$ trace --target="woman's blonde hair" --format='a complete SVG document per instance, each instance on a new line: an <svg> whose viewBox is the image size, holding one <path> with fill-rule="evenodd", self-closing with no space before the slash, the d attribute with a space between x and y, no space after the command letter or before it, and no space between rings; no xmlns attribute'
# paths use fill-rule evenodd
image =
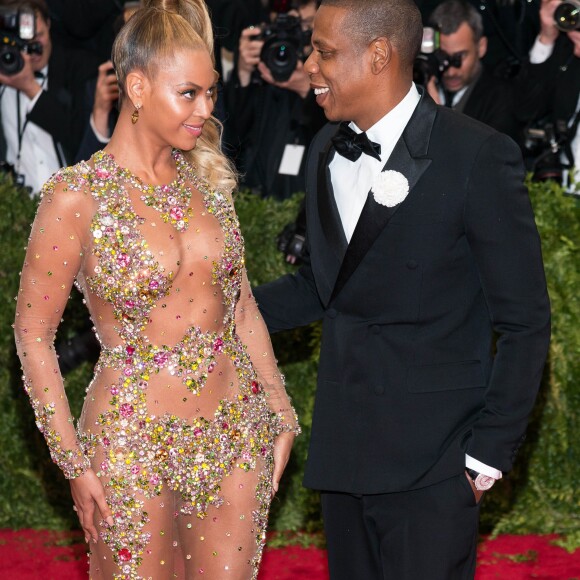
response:
<svg viewBox="0 0 580 580"><path fill-rule="evenodd" d="M207 50L213 59L213 37L211 21L205 2L201 0L143 0L143 7L134 14L120 31L113 45L112 60L117 76L121 101L125 95L126 80L128 73L134 70L140 70L149 75L154 74L155 68L179 50ZM214 188L230 192L236 187L236 175L233 166L221 151L222 125L213 115L206 123L194 149L184 153L196 168L200 177L204 179Z"/></svg>

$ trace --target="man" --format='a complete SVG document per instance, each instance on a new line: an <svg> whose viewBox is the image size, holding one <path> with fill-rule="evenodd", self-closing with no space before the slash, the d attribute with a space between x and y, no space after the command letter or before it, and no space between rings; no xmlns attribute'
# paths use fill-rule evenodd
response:
<svg viewBox="0 0 580 580"><path fill-rule="evenodd" d="M541 0L527 0L523 2L512 0L467 0L481 14L483 25L483 33L487 38L487 49L483 61L488 70L492 72L495 77L507 79L512 79L517 74L519 67L533 43L539 29L538 10ZM440 4L442 0L415 0L422 14L423 21L427 24L434 9Z"/></svg>
<svg viewBox="0 0 580 580"><path fill-rule="evenodd" d="M311 55L305 63L318 102L331 122L313 140L308 157L306 207L310 262L297 272L255 290L256 298L272 332L323 319L319 373L305 486L321 490L331 579L453 580L470 578L474 575L479 504L483 491L510 470L538 390L549 340L549 307L538 236L527 192L519 149L508 137L437 104L412 84L412 66L421 42L422 28L418 10L412 0L323 0L315 19Z"/></svg>
<svg viewBox="0 0 580 580"><path fill-rule="evenodd" d="M511 87L507 82L494 78L481 63L487 51L487 39L483 34L483 25L482 18L477 9L465 0L446 0L431 13L430 22L440 33L440 48L450 57L451 65L443 74L438 84L434 77L428 85L429 92L437 104L444 104L457 110L517 139L519 126L515 117Z"/></svg>
<svg viewBox="0 0 580 580"><path fill-rule="evenodd" d="M24 64L22 70L12 75L0 74L0 98L1 114L0 137L0 160L12 165L19 178L33 193L38 192L43 184L53 172L72 161L77 150L85 123L89 116L84 97L85 81L96 73L97 64L95 59L84 53L63 50L52 44L50 33L50 21L45 0L6 0L2 6L18 9L22 7L32 8L36 16L36 34L34 41L42 45L42 54L23 54Z"/></svg>
<svg viewBox="0 0 580 580"><path fill-rule="evenodd" d="M225 142L236 151L236 164L242 176L241 186L250 188L260 196L284 199L305 189L305 152L316 132L325 124L324 115L316 104L302 60L299 58L295 68L286 80L277 80L266 63L261 61L261 52L265 41L259 38L263 26L252 26L243 30L240 38L238 61L226 88L226 108L228 115L225 125ZM300 18L304 42L308 38L317 7L317 0L301 0L287 4L296 7L287 14ZM281 56L277 62L285 62Z"/></svg>
<svg viewBox="0 0 580 580"><path fill-rule="evenodd" d="M542 145L543 153L529 162L537 177L561 177L563 185L573 193L578 193L577 185L569 179L569 172L562 169L580 165L580 67L580 30L561 31L556 26L554 13L557 7L563 3L559 0L549 0L541 4L540 12L541 29L518 81L518 116L526 124L540 125L545 128L551 126L560 149L556 155L550 155L552 144L545 139Z"/></svg>

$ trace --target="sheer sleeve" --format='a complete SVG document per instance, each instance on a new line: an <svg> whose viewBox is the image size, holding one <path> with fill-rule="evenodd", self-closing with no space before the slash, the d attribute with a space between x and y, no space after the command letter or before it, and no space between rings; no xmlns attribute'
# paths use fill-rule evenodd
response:
<svg viewBox="0 0 580 580"><path fill-rule="evenodd" d="M15 331L17 350L24 375L24 385L32 403L38 427L47 441L52 459L62 470L66 478L72 479L84 473L89 466L89 459L85 454L74 427L54 346L56 332L74 281L82 260L82 241L79 236L80 224L87 212L86 196L77 191L72 191L66 183L53 178L43 189L43 194L32 229L21 276L16 308Z"/></svg>
<svg viewBox="0 0 580 580"><path fill-rule="evenodd" d="M266 392L271 410L276 413L280 421L281 432L293 432L298 434L300 430L297 417L285 388L283 375L279 371L267 329L252 293L245 269L242 275L240 297L235 312L237 333L245 345L253 365Z"/></svg>

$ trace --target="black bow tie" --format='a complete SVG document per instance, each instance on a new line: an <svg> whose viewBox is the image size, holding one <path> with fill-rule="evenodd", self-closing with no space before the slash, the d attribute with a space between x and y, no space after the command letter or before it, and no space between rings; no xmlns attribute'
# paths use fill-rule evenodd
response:
<svg viewBox="0 0 580 580"><path fill-rule="evenodd" d="M355 161L360 158L361 154L364 153L380 161L381 146L377 143L371 142L365 132L358 134L349 127L347 123L341 123L338 131L332 139L332 142L338 153L351 161Z"/></svg>

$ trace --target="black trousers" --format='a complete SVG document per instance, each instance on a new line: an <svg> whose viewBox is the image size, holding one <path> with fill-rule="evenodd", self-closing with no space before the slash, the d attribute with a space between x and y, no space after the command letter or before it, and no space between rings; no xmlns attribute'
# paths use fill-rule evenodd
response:
<svg viewBox="0 0 580 580"><path fill-rule="evenodd" d="M322 492L321 497L331 580L469 580L474 578L479 518L479 506L464 473L429 487L411 491L373 495L354 495L337 492Z"/></svg>

